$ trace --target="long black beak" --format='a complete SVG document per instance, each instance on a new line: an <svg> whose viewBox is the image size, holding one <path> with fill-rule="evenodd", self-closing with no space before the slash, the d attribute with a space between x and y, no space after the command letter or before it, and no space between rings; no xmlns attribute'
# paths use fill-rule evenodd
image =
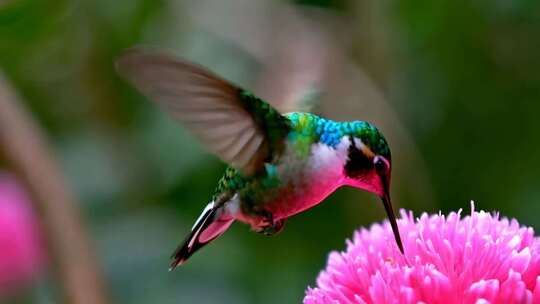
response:
<svg viewBox="0 0 540 304"><path fill-rule="evenodd" d="M396 219L392 208L391 201L389 193L385 193L381 198L384 206L394 234L395 240L402 254L404 254L404 251Z"/></svg>

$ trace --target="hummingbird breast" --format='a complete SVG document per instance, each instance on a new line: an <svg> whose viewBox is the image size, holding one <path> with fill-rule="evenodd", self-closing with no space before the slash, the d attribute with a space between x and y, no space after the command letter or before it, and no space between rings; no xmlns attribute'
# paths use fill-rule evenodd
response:
<svg viewBox="0 0 540 304"><path fill-rule="evenodd" d="M318 142L311 144L307 154L298 153L298 147L294 141L287 141L285 152L275 165L275 174L278 181L277 187L267 189L263 199L264 209L271 212L275 220L286 218L301 212L318 204L323 200L344 182L343 168L346 161L348 144L348 140L343 140L334 147Z"/></svg>

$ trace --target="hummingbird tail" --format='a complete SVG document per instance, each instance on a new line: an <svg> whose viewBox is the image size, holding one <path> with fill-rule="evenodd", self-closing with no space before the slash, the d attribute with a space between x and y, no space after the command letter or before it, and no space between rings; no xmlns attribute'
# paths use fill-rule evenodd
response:
<svg viewBox="0 0 540 304"><path fill-rule="evenodd" d="M234 218L227 214L226 213L222 205L215 207L214 202L210 202L205 208L193 227L190 233L181 245L176 249L171 258L173 259L170 265L170 269L171 271L185 263L192 254L225 232L234 221Z"/></svg>

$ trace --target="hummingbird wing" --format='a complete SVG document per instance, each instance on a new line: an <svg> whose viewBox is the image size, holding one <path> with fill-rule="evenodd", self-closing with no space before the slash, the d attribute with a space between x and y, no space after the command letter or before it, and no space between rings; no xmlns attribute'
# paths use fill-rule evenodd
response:
<svg viewBox="0 0 540 304"><path fill-rule="evenodd" d="M394 163L394 180L403 193L415 192L413 201L427 205L432 199L430 178L423 159L412 136L383 92L368 75L385 70L384 46L378 46L380 25L369 23L359 28L358 22L382 22L374 9L361 10L364 18L352 19L327 9L294 5L281 1L262 0L258 1L242 0L221 1L217 0L194 1L190 14L198 25L217 36L237 46L261 65L256 76L255 91L262 97L283 113L291 111L308 111L335 120L366 120L378 126L391 144ZM361 51L375 56L375 60L367 60L363 65L372 66L367 71L350 57L353 43L362 43ZM369 5L370 1L362 1L358 7ZM220 12L218 19L215 12Z"/></svg>
<svg viewBox="0 0 540 304"><path fill-rule="evenodd" d="M273 151L280 148L283 139L288 132L288 119L265 102L204 68L176 57L165 52L140 48L134 48L127 51L116 62L117 71L145 95L154 101L194 134L207 149L232 166L240 170L247 175L251 175L261 168L264 161L270 158Z"/></svg>

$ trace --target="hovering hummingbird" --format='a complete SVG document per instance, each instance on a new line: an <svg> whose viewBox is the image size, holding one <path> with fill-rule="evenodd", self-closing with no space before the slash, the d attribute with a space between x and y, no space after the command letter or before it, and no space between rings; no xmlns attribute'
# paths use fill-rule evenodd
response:
<svg viewBox="0 0 540 304"><path fill-rule="evenodd" d="M386 140L376 127L365 121L338 122L305 112L281 113L270 104L202 67L162 51L136 48L129 50L119 58L116 65L118 72L150 99L154 101L195 135L205 147L229 165L219 182L211 199L193 226L190 233L172 256L171 270L184 263L195 252L224 233L234 221L247 223L254 231L268 235L274 235L283 230L286 219L318 204L339 187L350 186L373 193L381 198L392 227L396 243L403 254L403 248L390 198L391 154Z"/></svg>

